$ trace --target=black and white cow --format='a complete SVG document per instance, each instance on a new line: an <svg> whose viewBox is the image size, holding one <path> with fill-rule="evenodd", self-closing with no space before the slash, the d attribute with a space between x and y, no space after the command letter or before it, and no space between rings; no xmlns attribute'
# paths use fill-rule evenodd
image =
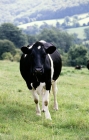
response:
<svg viewBox="0 0 89 140"><path fill-rule="evenodd" d="M57 52L56 48L53 44L45 42L46 41L40 40L42 41L38 41L30 46L28 45L27 47L23 46L21 49L23 53L23 54L20 61L20 71L23 78L26 82L28 89L32 91L32 96L33 94L34 101L36 105L36 113L37 115L41 115L41 113L39 103L39 95L43 96L42 97L42 111L46 113L45 114L46 119L51 119L51 116L48 107L49 99L49 95L51 88L51 84L52 86L52 87L54 98L54 109L57 110L58 110L58 106L56 94L57 90L56 81L58 78L60 74L62 66L62 61L58 51Z"/></svg>
<svg viewBox="0 0 89 140"><path fill-rule="evenodd" d="M75 69L81 70L82 68L82 66L81 65L77 65L76 64Z"/></svg>

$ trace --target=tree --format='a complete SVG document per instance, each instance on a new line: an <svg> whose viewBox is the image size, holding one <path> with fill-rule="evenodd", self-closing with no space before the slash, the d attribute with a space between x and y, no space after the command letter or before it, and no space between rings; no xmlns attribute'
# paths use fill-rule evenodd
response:
<svg viewBox="0 0 89 140"><path fill-rule="evenodd" d="M13 61L15 61L19 62L22 54L21 50L17 48L16 50L15 48L16 52L16 53L13 58Z"/></svg>
<svg viewBox="0 0 89 140"><path fill-rule="evenodd" d="M62 40L61 41L61 49L63 49L66 54L69 50L70 46L72 46L73 38L74 37L66 32L61 32L60 36Z"/></svg>
<svg viewBox="0 0 89 140"><path fill-rule="evenodd" d="M23 45L27 44L27 39L25 34L23 34L21 30L17 27L10 23L5 23L1 25L0 28L0 39L6 39L12 41L15 45L15 46L19 48L20 47Z"/></svg>
<svg viewBox="0 0 89 140"><path fill-rule="evenodd" d="M39 28L36 24L33 26L28 26L27 29L22 30L25 31L23 32L29 35L29 34L33 34L31 35L36 34L39 32Z"/></svg>
<svg viewBox="0 0 89 140"><path fill-rule="evenodd" d="M15 52L15 47L13 43L14 42L12 42L8 40L0 40L0 59L1 59L2 54L6 52L9 52L13 55L15 55L16 51Z"/></svg>
<svg viewBox="0 0 89 140"><path fill-rule="evenodd" d="M74 14L73 19L78 20L78 15L75 15Z"/></svg>
<svg viewBox="0 0 89 140"><path fill-rule="evenodd" d="M60 49L65 52L68 52L69 49L72 44L72 39L73 37L66 32L64 32L60 30L59 30L56 28L52 28L50 29L43 29L38 36L38 40L43 40L43 39L48 42L52 42L58 49Z"/></svg>
<svg viewBox="0 0 89 140"><path fill-rule="evenodd" d="M73 17L73 27L79 27L80 25L78 22L78 17L79 16L75 15Z"/></svg>
<svg viewBox="0 0 89 140"><path fill-rule="evenodd" d="M89 22L87 24L89 27Z"/></svg>
<svg viewBox="0 0 89 140"><path fill-rule="evenodd" d="M27 38L28 36L28 41L30 45L37 41L38 40L36 36L37 35L28 35Z"/></svg>
<svg viewBox="0 0 89 140"><path fill-rule="evenodd" d="M71 34L73 35L73 44L82 44L82 39L78 38L78 34L76 33Z"/></svg>
<svg viewBox="0 0 89 140"><path fill-rule="evenodd" d="M49 25L45 22L43 22L43 24L39 27L42 29L46 28L50 28L51 25Z"/></svg>
<svg viewBox="0 0 89 140"><path fill-rule="evenodd" d="M87 40L89 40L89 28L85 28L87 29L84 29L85 37L86 35Z"/></svg>
<svg viewBox="0 0 89 140"><path fill-rule="evenodd" d="M56 23L56 27L59 28L61 27L59 26L61 26L59 22L57 21Z"/></svg>
<svg viewBox="0 0 89 140"><path fill-rule="evenodd" d="M13 57L11 53L10 52L6 52L1 55L2 60L8 60L13 61Z"/></svg>
<svg viewBox="0 0 89 140"><path fill-rule="evenodd" d="M65 28L63 29L67 28L67 26L66 22L63 22L62 24L62 28Z"/></svg>
<svg viewBox="0 0 89 140"><path fill-rule="evenodd" d="M64 24L65 23L68 25L70 22L70 17L68 16L66 16L64 20Z"/></svg>
<svg viewBox="0 0 89 140"><path fill-rule="evenodd" d="M88 51L86 47L81 45L75 45L77 46L72 46L69 50L68 55L69 65L73 66L78 65L86 65L87 59L87 55Z"/></svg>

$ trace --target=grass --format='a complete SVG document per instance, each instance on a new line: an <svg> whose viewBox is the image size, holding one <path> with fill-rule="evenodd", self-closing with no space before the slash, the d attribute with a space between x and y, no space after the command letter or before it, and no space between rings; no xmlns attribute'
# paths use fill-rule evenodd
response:
<svg viewBox="0 0 89 140"><path fill-rule="evenodd" d="M53 96L51 93L50 98L49 109L52 117L52 121L46 120L43 112L41 117L36 116L35 113L35 105L31 94L27 88L25 83L20 74L19 69L19 63L15 62L4 61L0 61L0 140L89 140L89 72L85 67L81 70L75 70L74 68L70 67L63 67L61 75L58 80L58 96L59 110L55 112L53 109Z"/></svg>
<svg viewBox="0 0 89 140"><path fill-rule="evenodd" d="M86 37L84 31L85 28L89 28L89 26L85 26L84 28L83 24L87 25L89 21L89 18L88 13L84 13L86 14L81 14L77 15L78 19L77 21L80 25L81 27L74 28L70 28L65 30L66 31L70 34L72 34L76 33L78 36L78 38L82 39L86 39ZM61 18L63 19L55 19L49 20L35 21L28 23L20 25L18 27L23 29L27 29L27 27L34 26L35 25L39 27L45 23L49 24L47 25L51 25L55 27L56 27L56 23L59 22L60 24L64 23L65 19L66 18ZM74 16L70 16L72 17L69 17L71 22L70 21L70 25L74 23L73 22Z"/></svg>
<svg viewBox="0 0 89 140"><path fill-rule="evenodd" d="M85 39L86 38L84 30L85 29L89 28L89 26L84 27L72 28L65 30L70 34L74 34L74 33L78 35L78 38L83 39Z"/></svg>
<svg viewBox="0 0 89 140"><path fill-rule="evenodd" d="M65 18L60 18L62 19L56 19L46 20L38 21L34 21L29 23L18 25L19 28L26 29L27 27L37 25L39 27L45 23L48 23L46 24L56 26L56 23L59 22L61 24L64 22ZM86 25L89 21L88 13L83 13L85 14L79 14L77 15L79 24L82 26L85 22ZM73 20L74 16L71 16L69 17L71 22L73 22Z"/></svg>
<svg viewBox="0 0 89 140"><path fill-rule="evenodd" d="M58 21L61 25L64 21L64 17L63 19L59 19L45 20L39 21L35 21L28 23L19 25L18 27L23 29L27 29L25 28L36 25L39 27L45 23L49 25L56 26L56 24Z"/></svg>

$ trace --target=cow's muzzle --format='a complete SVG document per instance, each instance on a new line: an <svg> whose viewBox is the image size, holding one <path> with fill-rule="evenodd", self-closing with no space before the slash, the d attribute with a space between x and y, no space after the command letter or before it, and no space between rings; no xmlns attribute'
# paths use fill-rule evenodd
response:
<svg viewBox="0 0 89 140"><path fill-rule="evenodd" d="M35 68L34 70L34 74L38 75L42 75L43 73L43 68Z"/></svg>

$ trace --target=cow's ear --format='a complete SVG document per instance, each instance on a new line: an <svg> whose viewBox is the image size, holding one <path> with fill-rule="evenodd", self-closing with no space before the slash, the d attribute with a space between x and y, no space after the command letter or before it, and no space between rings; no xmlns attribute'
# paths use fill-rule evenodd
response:
<svg viewBox="0 0 89 140"><path fill-rule="evenodd" d="M24 54L28 54L28 48L24 46L22 48L21 46L21 50Z"/></svg>
<svg viewBox="0 0 89 140"><path fill-rule="evenodd" d="M21 51L25 54L29 54L31 51L32 50L27 47L23 46L21 49Z"/></svg>
<svg viewBox="0 0 89 140"><path fill-rule="evenodd" d="M47 55L48 54L52 54L56 49L56 47L55 46L51 46L47 48L45 48L46 50Z"/></svg>
<svg viewBox="0 0 89 140"><path fill-rule="evenodd" d="M38 41L45 47L46 53L52 54L56 49L56 47L51 43L49 43L43 40L40 40L42 41Z"/></svg>

